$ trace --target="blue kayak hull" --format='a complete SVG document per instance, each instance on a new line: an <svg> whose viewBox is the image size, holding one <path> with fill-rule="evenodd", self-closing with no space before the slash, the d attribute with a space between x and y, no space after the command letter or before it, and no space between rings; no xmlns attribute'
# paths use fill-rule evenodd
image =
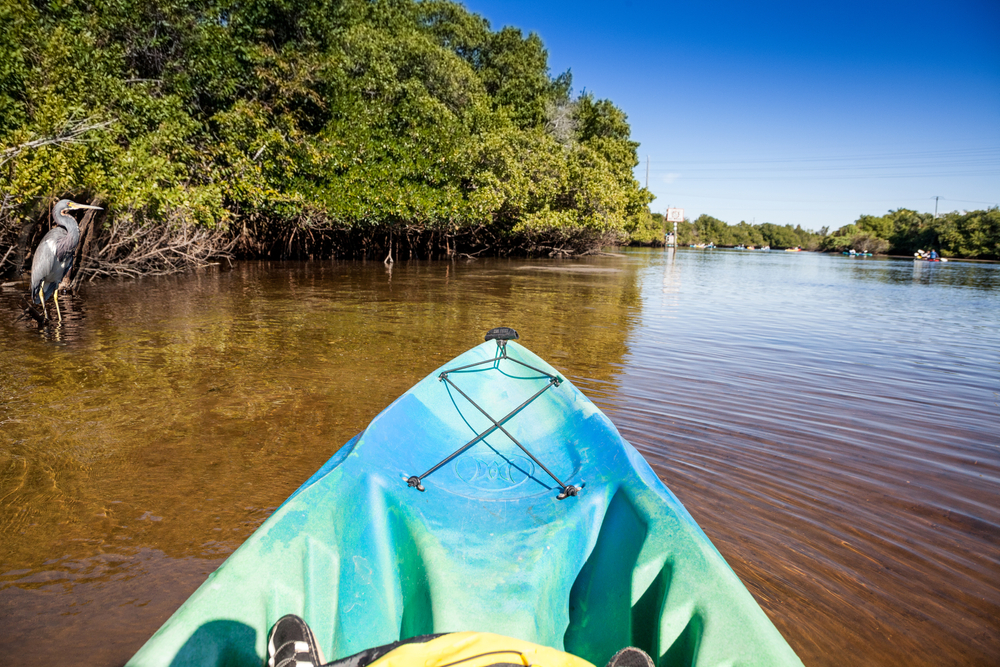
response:
<svg viewBox="0 0 1000 667"><path fill-rule="evenodd" d="M308 621L329 660L419 634L472 630L511 636L569 652L602 666L622 646L637 645L651 654L658 665L800 665L800 661L686 510L600 410L545 362L517 343L507 343L508 359L496 360L498 345L487 341L437 370L390 405L307 481L211 576L130 661L129 665L214 665L257 664L264 659L267 628L285 613L297 613ZM423 492L406 483L470 441L469 448L422 479ZM582 487L578 495L559 500L560 487L542 466L565 484ZM440 372L479 362L483 365L449 374L450 383L440 380ZM541 394L496 428L496 423L537 392Z"/></svg>

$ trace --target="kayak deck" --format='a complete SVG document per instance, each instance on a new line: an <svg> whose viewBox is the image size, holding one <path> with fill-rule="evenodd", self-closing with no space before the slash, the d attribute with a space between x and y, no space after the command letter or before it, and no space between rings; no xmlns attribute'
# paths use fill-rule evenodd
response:
<svg viewBox="0 0 1000 667"><path fill-rule="evenodd" d="M329 660L415 635L471 630L501 634L560 649L602 666L618 650L631 644L647 651L659 667L678 665L800 665L800 661L689 514L599 409L545 362L515 342L506 343L507 359L497 359L501 346L487 341L453 360L403 394L314 474L199 588L130 661L129 665L220 665L261 663L269 626L286 613L300 614L310 625ZM467 443L471 446L421 478L422 492L406 483ZM564 491L554 478L579 490L577 495L556 499Z"/></svg>

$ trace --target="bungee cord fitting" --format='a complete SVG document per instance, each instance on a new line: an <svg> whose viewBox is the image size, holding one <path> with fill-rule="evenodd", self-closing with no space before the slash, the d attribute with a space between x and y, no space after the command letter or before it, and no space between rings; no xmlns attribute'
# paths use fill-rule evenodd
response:
<svg viewBox="0 0 1000 667"><path fill-rule="evenodd" d="M422 492L426 490L422 483L423 479L457 457L480 441L496 431L502 432L536 464L556 482L562 491L556 498L560 500L577 495L582 488L564 483L506 429L504 425L537 398L550 388L559 386L562 381L559 377L525 363L508 355L506 347L508 341L518 339L517 331L509 327L497 327L486 333L485 340L496 340L497 350L493 358L443 371L438 377L439 381L445 382L455 390L492 423L490 427L479 433L467 443L420 475L407 478L408 486ZM499 371L500 362L504 360L518 364L540 374L549 379L548 383L507 414L499 419L493 417L458 386L449 376L450 374L489 364Z"/></svg>

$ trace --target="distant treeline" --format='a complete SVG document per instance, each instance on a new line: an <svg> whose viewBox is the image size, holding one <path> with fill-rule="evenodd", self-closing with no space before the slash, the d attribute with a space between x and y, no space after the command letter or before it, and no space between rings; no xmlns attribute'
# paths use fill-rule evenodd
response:
<svg viewBox="0 0 1000 667"><path fill-rule="evenodd" d="M445 0L117 0L110 2L0 0L0 265L7 272L40 235L50 204L62 196L103 205L107 211L85 225L81 253L85 270L98 273L157 272L226 253L248 256L299 257L319 256L420 257L486 253L575 253L626 240L652 198L633 177L637 149L624 113L609 101L572 93L570 72L552 76L541 39L512 28L493 30L485 19Z"/></svg>
<svg viewBox="0 0 1000 667"><path fill-rule="evenodd" d="M732 225L711 216L703 214L692 222L686 219L677 225L678 243L684 245L713 243L720 246L735 246L739 245L760 247L767 245L776 248L800 247L813 250L818 249L824 235L804 230L799 226L786 225L782 226L770 223L750 224L743 221L737 224ZM641 244L663 244L665 230L673 231L673 223L665 223L663 214L653 213L642 218L631 236L632 243Z"/></svg>
<svg viewBox="0 0 1000 667"><path fill-rule="evenodd" d="M686 220L678 224L678 244L712 243L722 246L750 245L777 248L801 247L805 249L838 252L853 249L864 252L910 255L919 250L938 250L943 256L976 259L1000 259L1000 209L993 207L985 210L946 213L938 216L902 209L891 211L883 216L862 215L858 220L831 233L826 228L813 232L789 225L780 226L769 223L753 225L743 222L730 225L709 215L701 215L693 222ZM630 237L633 244L662 244L665 231L673 230L673 223L666 224L661 213L643 215Z"/></svg>
<svg viewBox="0 0 1000 667"><path fill-rule="evenodd" d="M938 250L943 256L976 259L1000 259L1000 209L993 207L986 210L946 213L936 217L932 214L903 209L892 211L883 216L862 215L855 223L843 227L822 239L821 248L825 250L840 251L853 248L859 251L905 255L910 255L919 250Z"/></svg>

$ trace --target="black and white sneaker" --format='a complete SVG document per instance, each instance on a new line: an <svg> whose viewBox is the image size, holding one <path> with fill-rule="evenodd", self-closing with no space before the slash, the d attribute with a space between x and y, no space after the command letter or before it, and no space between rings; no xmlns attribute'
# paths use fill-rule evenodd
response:
<svg viewBox="0 0 1000 667"><path fill-rule="evenodd" d="M289 614L279 619L273 626L269 635L267 649L269 657L265 667L319 667L326 663L314 635L311 630L302 618L295 615Z"/></svg>
<svg viewBox="0 0 1000 667"><path fill-rule="evenodd" d="M641 649L634 647L626 647L617 652L608 663L607 667L654 667L654 664L650 656Z"/></svg>

